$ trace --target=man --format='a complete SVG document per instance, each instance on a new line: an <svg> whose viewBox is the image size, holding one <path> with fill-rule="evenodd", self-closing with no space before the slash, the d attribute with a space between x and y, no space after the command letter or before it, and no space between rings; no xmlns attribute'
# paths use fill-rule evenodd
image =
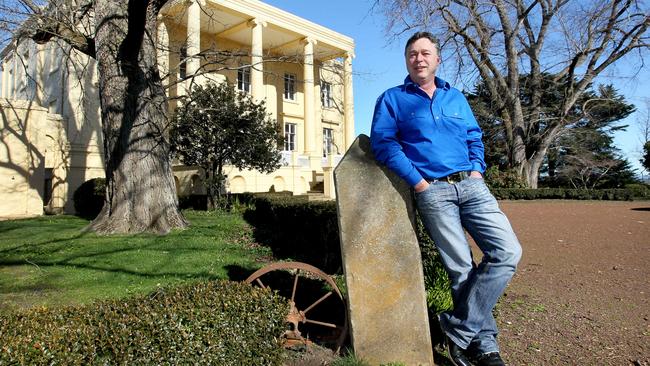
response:
<svg viewBox="0 0 650 366"><path fill-rule="evenodd" d="M372 123L371 138L372 149L378 162L387 166L413 187L418 212L427 230L437 247L451 281L454 310L438 315L451 358L455 365L504 365L496 339L497 329L492 310L514 273L521 254L521 248L510 224L482 179L485 168L482 132L463 94L435 75L440 61L438 40L427 32L418 32L408 40L404 51L408 75L402 85L389 89L378 98ZM475 266L464 229L470 234L483 252L482 262Z"/></svg>

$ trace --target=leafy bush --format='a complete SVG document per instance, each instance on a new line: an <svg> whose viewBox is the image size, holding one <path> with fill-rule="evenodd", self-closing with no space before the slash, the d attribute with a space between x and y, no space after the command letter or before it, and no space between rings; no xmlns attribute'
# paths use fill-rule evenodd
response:
<svg viewBox="0 0 650 366"><path fill-rule="evenodd" d="M54 309L41 308L0 316L0 364L58 365L152 364L161 365L184 364L241 365L279 365L282 355L279 339L285 329L285 318L288 311L287 301L268 291L240 283L221 281L201 283L156 291L149 296L120 300L104 301L89 305Z"/></svg>
<svg viewBox="0 0 650 366"><path fill-rule="evenodd" d="M624 188L630 192L634 200L635 199L650 199L650 185L646 184L627 184Z"/></svg>
<svg viewBox="0 0 650 366"><path fill-rule="evenodd" d="M179 207L181 210L188 209L199 210L204 211L208 209L208 199L207 195L200 195L195 194L191 195L183 195L178 197Z"/></svg>
<svg viewBox="0 0 650 366"><path fill-rule="evenodd" d="M260 195L254 199L254 210L249 211L245 216L255 227L255 239L271 248L275 256L279 258L289 258L313 265L329 273L341 272L341 259L336 206L334 201L308 201L306 197L296 196L276 193Z"/></svg>
<svg viewBox="0 0 650 366"><path fill-rule="evenodd" d="M223 204L218 208L228 211L244 212L243 208L251 205L255 197L260 194L245 192L247 193L228 193L223 198ZM185 195L179 196L179 206L181 209L208 210L208 196L205 194L194 194L190 195ZM282 191L284 192L272 193L261 193L264 195L292 196L292 192Z"/></svg>
<svg viewBox="0 0 650 366"><path fill-rule="evenodd" d="M255 210L246 214L255 227L256 240L271 247L276 257L287 257L311 264L330 273L341 273L342 265L336 206L335 201L308 202L305 197L276 196L262 195L254 199ZM432 311L438 312L451 308L452 304L449 281L435 246L418 220L418 238L421 247L428 304Z"/></svg>
<svg viewBox="0 0 650 366"><path fill-rule="evenodd" d="M643 196L643 192L627 188L621 189L576 189L554 188L524 189L517 189L497 188L491 190L495 197L499 199L518 200L555 199L590 200L608 200L627 201L635 199L646 199L650 198L650 194Z"/></svg>
<svg viewBox="0 0 650 366"><path fill-rule="evenodd" d="M93 178L81 184L74 193L73 196L75 211L81 217L92 219L98 215L104 205L106 184L104 178Z"/></svg>
<svg viewBox="0 0 650 366"><path fill-rule="evenodd" d="M512 170L500 171L497 166L492 166L486 170L484 176L486 184L491 188L526 188L526 183L523 178L519 176L516 172Z"/></svg>

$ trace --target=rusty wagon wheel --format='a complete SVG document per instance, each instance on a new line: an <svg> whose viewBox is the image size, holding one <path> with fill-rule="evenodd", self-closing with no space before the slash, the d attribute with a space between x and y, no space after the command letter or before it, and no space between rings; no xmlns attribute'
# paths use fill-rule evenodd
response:
<svg viewBox="0 0 650 366"><path fill-rule="evenodd" d="M338 353L346 338L348 331L347 307L344 299L338 287L331 277L319 269L309 264L298 262L277 262L266 266L251 274L244 282L257 285L263 288L270 288L289 300L290 308L287 318L290 328L284 334L285 346L290 347L296 344L310 344L312 341L322 346L328 347Z"/></svg>

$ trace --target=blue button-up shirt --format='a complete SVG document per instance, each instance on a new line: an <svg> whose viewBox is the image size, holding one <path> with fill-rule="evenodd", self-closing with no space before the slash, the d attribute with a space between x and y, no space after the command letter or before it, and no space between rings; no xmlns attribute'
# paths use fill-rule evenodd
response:
<svg viewBox="0 0 650 366"><path fill-rule="evenodd" d="M482 132L474 116L466 99L462 93L440 78L435 77L436 90L432 99L407 76L404 84L387 90L378 99L375 107L371 130L371 144L376 160L391 169L413 187L424 178L430 180L443 177L457 172L474 170L483 173L485 169L484 154L484 146L481 140Z"/></svg>

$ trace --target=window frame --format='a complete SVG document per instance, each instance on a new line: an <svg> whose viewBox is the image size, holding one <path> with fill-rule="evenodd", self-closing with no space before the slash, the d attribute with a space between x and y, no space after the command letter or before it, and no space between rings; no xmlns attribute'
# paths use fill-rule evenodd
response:
<svg viewBox="0 0 650 366"><path fill-rule="evenodd" d="M237 71L237 88L240 92L251 93L252 88L251 81L251 67L240 67Z"/></svg>
<svg viewBox="0 0 650 366"><path fill-rule="evenodd" d="M332 84L328 82L324 81L321 80L321 106L324 108L333 108L334 106L332 95Z"/></svg>
<svg viewBox="0 0 650 366"><path fill-rule="evenodd" d="M332 151L333 143L334 132L333 128L329 128L323 127L323 157L327 157L327 156L331 155Z"/></svg>
<svg viewBox="0 0 650 366"><path fill-rule="evenodd" d="M296 151L296 142L295 140L297 128L297 123L285 122L284 125L284 135L285 139L284 144L284 151Z"/></svg>
<svg viewBox="0 0 650 366"><path fill-rule="evenodd" d="M296 101L296 74L286 73L284 75L284 84L283 99L290 101Z"/></svg>

